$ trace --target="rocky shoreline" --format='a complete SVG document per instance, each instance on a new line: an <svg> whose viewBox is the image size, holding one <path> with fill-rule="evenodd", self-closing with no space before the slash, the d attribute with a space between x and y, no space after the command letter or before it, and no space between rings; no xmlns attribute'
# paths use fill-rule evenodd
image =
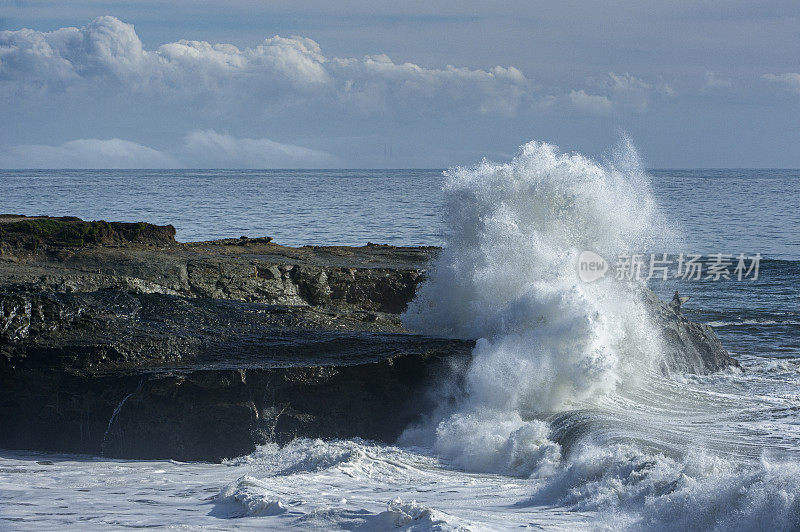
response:
<svg viewBox="0 0 800 532"><path fill-rule="evenodd" d="M173 226L82 221L78 219L1 215L0 220L0 421L0 448L77 452L127 458L171 458L179 460L218 460L247 453L265 441L285 442L297 436L332 438L360 437L392 443L406 426L435 406L428 393L438 381L455 382L470 359L472 341L421 337L404 330L399 319L438 249L369 245L362 247L282 247L266 236L179 244ZM661 322L676 348L675 363L715 371L734 364L709 327L690 322L652 295Z"/></svg>

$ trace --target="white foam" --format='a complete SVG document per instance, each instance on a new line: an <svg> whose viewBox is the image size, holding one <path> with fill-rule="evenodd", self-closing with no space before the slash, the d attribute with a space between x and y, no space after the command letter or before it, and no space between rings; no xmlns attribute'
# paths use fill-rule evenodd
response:
<svg viewBox="0 0 800 532"><path fill-rule="evenodd" d="M780 320L782 321L766 319L746 319L738 321L711 321L707 324L713 327L728 327L732 326L736 327L744 325L800 325L800 321L796 320Z"/></svg>
<svg viewBox="0 0 800 532"><path fill-rule="evenodd" d="M288 512L288 504L281 499L271 497L266 483L248 475L246 475L222 489L216 500L220 505L218 513L226 517L265 516L274 516ZM225 512L224 506L232 507Z"/></svg>
<svg viewBox="0 0 800 532"><path fill-rule="evenodd" d="M533 505L555 505L576 510L599 510L598 519L611 529L684 530L795 530L800 520L800 469L796 463L784 461L773 463L763 459L756 467L744 466L703 452L691 453L680 461L658 454L644 453L629 445L614 446L603 448L587 445L576 453L565 468L551 478L527 503Z"/></svg>
<svg viewBox="0 0 800 532"><path fill-rule="evenodd" d="M781 529L798 525L797 482L767 461L752 462L759 444L741 444L742 431L724 420L741 411L741 372L694 380L659 372L664 342L640 299L640 285L608 277L589 284L578 280L576 258L585 249L608 258L667 244L673 238L656 206L643 171L630 145L622 147L615 161L599 164L579 155L560 153L554 146L533 142L524 146L508 165L485 162L471 168L457 168L446 173L449 229L445 250L403 318L406 326L423 333L477 339L463 394L452 408L443 408L427 421L406 431L400 442L431 442L436 453L466 471L491 472L542 479L529 502L538 507L553 505L576 511L598 511L608 527L661 528L677 527L738 528L763 520ZM702 429L715 422L719 433ZM559 420L556 433L548 420ZM712 383L719 391L702 389Z"/></svg>
<svg viewBox="0 0 800 532"><path fill-rule="evenodd" d="M404 316L405 325L418 332L478 339L467 378L467 392L454 412L444 412L430 423L437 451L472 471L534 472L538 466L518 456L540 457L547 465L559 454L536 419L546 414L586 405L624 385L632 385L655 369L660 351L660 338L639 298L640 285L607 277L590 284L578 279L577 258L586 249L610 257L655 243L654 229L663 223L635 153L629 145L620 150L615 162L600 164L577 154L564 154L551 145L531 141L508 165L485 162L470 168L457 168L448 172L445 187L449 208L449 231L446 248ZM400 441L408 442L423 436L418 426ZM521 441L522 434L530 437L528 444Z"/></svg>
<svg viewBox="0 0 800 532"><path fill-rule="evenodd" d="M446 514L419 504L414 500L406 502L398 497L391 500L387 505L387 509L371 519L367 525L374 530L385 530L394 529L420 531L468 530L469 528L455 524L459 521Z"/></svg>

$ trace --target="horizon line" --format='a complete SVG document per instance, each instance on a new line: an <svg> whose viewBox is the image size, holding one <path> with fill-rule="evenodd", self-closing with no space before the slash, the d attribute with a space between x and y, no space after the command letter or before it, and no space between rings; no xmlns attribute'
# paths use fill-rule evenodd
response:
<svg viewBox="0 0 800 532"><path fill-rule="evenodd" d="M276 171L302 171L306 172L321 171L443 171L462 165L454 165L446 167L335 167L313 168L294 167L278 168L226 168L222 167L172 168L116 168L112 167L106 168L36 168L32 167L10 168L0 168L0 172L21 171L35 171L39 172L50 171L124 171L128 172L143 171L175 172L188 171L258 171L263 172ZM694 167L684 166L668 167L646 167L644 171L662 171L669 170L673 171L690 170L789 170L800 171L800 167L771 167L749 166L700 166Z"/></svg>

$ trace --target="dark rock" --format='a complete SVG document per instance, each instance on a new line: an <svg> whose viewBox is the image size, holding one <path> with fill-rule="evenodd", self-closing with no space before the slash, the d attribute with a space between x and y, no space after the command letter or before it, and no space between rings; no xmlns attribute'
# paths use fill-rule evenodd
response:
<svg viewBox="0 0 800 532"><path fill-rule="evenodd" d="M402 355L370 363L346 366L317 366L285 368L202 371L172 376L150 377L129 396L103 438L103 453L109 456L148 458L172 457L182 460L216 460L252 452L257 444L269 441L285 443L298 436L328 438L345 438L358 437L387 442L394 442L405 427L435 406L426 391L436 378L444 378L449 368L443 353L419 355Z"/></svg>
<svg viewBox="0 0 800 532"><path fill-rule="evenodd" d="M676 307L661 300L651 290L644 290L644 297L653 310L652 315L661 329L668 350L664 359L665 370L677 372L694 372L709 373L719 371L728 367L740 367L739 363L727 353L716 334L710 326L688 320L680 311L680 307Z"/></svg>
<svg viewBox="0 0 800 532"><path fill-rule="evenodd" d="M132 294L114 289L85 293L3 293L0 302L13 310L2 320L6 333L0 345L0 415L5 429L0 435L0 447L82 452L132 458L173 458L183 460L217 460L250 452L257 444L269 441L286 442L296 436L325 437L363 437L392 443L406 425L434 407L425 392L435 378L450 369L449 359L468 360L473 343L359 329L359 319L341 315L349 330L339 331L321 329L318 315L308 309L154 294Z"/></svg>

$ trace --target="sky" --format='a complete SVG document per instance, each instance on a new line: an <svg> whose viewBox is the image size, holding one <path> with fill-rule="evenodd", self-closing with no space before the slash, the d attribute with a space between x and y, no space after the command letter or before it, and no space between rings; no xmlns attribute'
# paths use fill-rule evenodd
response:
<svg viewBox="0 0 800 532"><path fill-rule="evenodd" d="M549 1L320 1L294 2L255 0L145 2L0 0L0 168L438 168L511 158L521 144L535 139L603 158L623 135L632 138L647 166L655 168L736 167L800 168L800 4L797 0Z"/></svg>

